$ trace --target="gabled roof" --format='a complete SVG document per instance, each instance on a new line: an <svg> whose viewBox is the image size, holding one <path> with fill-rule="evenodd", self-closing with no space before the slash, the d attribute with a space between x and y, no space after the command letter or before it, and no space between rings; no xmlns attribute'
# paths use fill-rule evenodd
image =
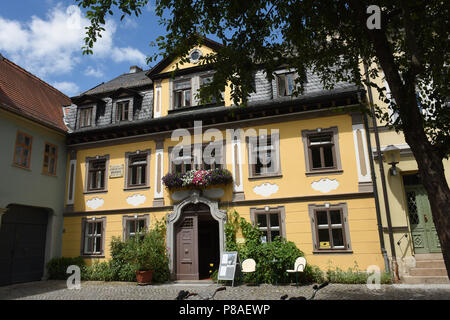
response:
<svg viewBox="0 0 450 320"><path fill-rule="evenodd" d="M63 121L63 106L71 105L71 101L69 97L19 66L0 55L0 107L43 124L61 130L68 131Z"/></svg>
<svg viewBox="0 0 450 320"><path fill-rule="evenodd" d="M158 63L151 69L145 74L150 78L159 73L171 63L176 57L169 55L169 56L163 59ZM222 44L208 38L204 37L202 41L202 45L204 45L214 50L217 50L223 47Z"/></svg>
<svg viewBox="0 0 450 320"><path fill-rule="evenodd" d="M152 83L152 79L151 81L146 75L147 70L144 71L140 71L135 73L126 73L119 76L107 82L102 83L99 85L83 93L84 94L89 94L87 95L108 93L116 90L120 88L128 88L139 87L153 84Z"/></svg>

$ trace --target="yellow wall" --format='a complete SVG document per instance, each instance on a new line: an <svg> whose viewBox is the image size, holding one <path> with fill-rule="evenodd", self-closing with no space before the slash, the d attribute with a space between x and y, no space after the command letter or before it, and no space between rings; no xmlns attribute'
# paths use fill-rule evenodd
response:
<svg viewBox="0 0 450 320"><path fill-rule="evenodd" d="M330 201L329 204L346 203L348 207L348 223L353 253L335 254L313 254L313 248L311 224L308 209L309 202L303 202L270 204L271 207L284 206L286 217L286 239L294 242L298 248L304 252L309 264L316 265L324 270L337 267L345 270L357 266L361 270L365 270L370 265L376 265L383 269L384 263L381 255L377 227L374 200L370 198L368 199L340 200ZM63 236L63 256L80 256L81 234L81 217L66 217L64 224L65 232ZM113 236L122 237L122 214L112 214L110 215L97 215L96 217L106 216L106 233L105 237L106 253L105 258L110 259L109 245ZM263 208L264 205L254 206L241 206L221 207L230 212L236 211L250 222L250 208ZM150 224L163 218L167 212L163 211L150 212ZM313 202L318 205L325 202ZM93 217L86 214L88 218Z"/></svg>
<svg viewBox="0 0 450 320"><path fill-rule="evenodd" d="M311 183L322 178L337 179L339 186L336 190L329 191L328 195L358 192L358 178L356 168L356 159L352 131L352 123L349 114L313 119L293 121L253 127L258 133L260 129L267 129L268 134L275 129L279 130L281 152L280 156L282 177L272 178L261 178L249 180L248 154L245 139L241 139L241 150L243 163L242 168L245 197L248 201L266 198L253 192L253 188L267 182L278 185L279 189L277 193L271 196L277 198L316 195L324 195L320 192L311 188ZM152 206L152 202L154 198L155 144L154 140L79 150L77 154L77 164L74 207L74 211L94 211L86 206L86 201L95 198L102 198L104 203L100 210L135 208ZM109 155L110 159L109 165L125 165L125 153L151 149L150 164L150 188L143 190L124 191L124 183L125 175L120 178L109 178L107 184L108 191L97 193L84 193L84 185L86 178L86 168L85 158L90 157ZM313 130L320 127L327 128L337 125L339 136L339 144L343 173L306 176L304 148L301 136L302 130ZM164 142L164 175L169 171L169 159L168 148L179 143L168 138ZM146 202L136 207L128 204L126 198L136 193L143 194L146 198ZM171 204L170 195L166 189L164 199L166 204ZM231 155L231 143L226 150L227 157ZM232 163L227 161L227 169L232 171ZM231 192L228 198L222 200L231 200ZM244 132L251 128L243 128ZM225 139L227 135L222 131Z"/></svg>
<svg viewBox="0 0 450 320"><path fill-rule="evenodd" d="M242 166L245 200L262 200L289 197L358 193L358 178L356 170L356 161L352 131L352 121L350 115L345 114L321 118L292 121L254 127L252 129L267 129L269 134L274 128L279 130L281 152L280 156L282 177L248 180L247 148L245 139L241 139ZM81 150L77 152L77 167L74 212L87 211L85 217L91 217L88 211L146 208L152 207L154 191L155 141L150 140ZM306 255L309 262L324 268L337 266L344 269L355 266L355 261L362 270L373 263L383 267L377 230L376 216L373 198L314 202L317 204L346 202L348 207L349 225L353 254L312 254L312 237L308 206L312 202L298 202L270 204L270 206L286 206L286 227L287 239L295 242ZM150 167L150 189L131 191L124 191L124 178L108 179L108 189L107 193L84 194L85 168L85 158L110 154L110 165L125 164L125 153L151 148ZM301 131L332 127L338 126L339 144L343 173L305 176L305 159ZM81 232L81 216L65 218L65 227L63 252L64 256L80 256ZM106 245L109 246L112 236L122 236L122 216L128 212L103 215L99 211L95 217L106 216ZM320 180L322 178L338 179L340 185L337 189L325 194L311 188L311 182ZM253 188L266 182L279 185L279 191L267 198L253 192ZM264 207L264 201L260 205L228 207L222 208L230 210L236 209L243 218L250 219L250 207ZM128 204L125 199L132 194L144 194L147 199L144 203L136 207ZM178 143L166 138L164 145L164 173L168 172L169 165L168 148ZM149 213L151 223L164 217L170 210L164 209L148 212L143 209L142 214ZM96 197L104 199L103 206L95 210L86 207L86 201ZM232 187L228 186L225 195L221 201L232 201ZM165 189L164 196L165 205L173 205L169 192ZM231 156L231 144L226 151L227 156ZM226 167L231 171L233 166L229 162ZM106 249L106 258L109 259L109 249Z"/></svg>

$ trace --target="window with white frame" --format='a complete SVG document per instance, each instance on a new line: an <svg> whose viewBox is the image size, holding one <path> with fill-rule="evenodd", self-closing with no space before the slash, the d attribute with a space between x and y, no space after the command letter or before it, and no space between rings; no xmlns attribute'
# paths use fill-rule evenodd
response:
<svg viewBox="0 0 450 320"><path fill-rule="evenodd" d="M257 137L249 137L248 140L249 162L249 170L250 178L254 177L267 176L281 174L280 170L279 147L279 134L272 134L270 135L264 135Z"/></svg>
<svg viewBox="0 0 450 320"><path fill-rule="evenodd" d="M177 109L191 106L192 97L191 94L191 83L190 79L185 81L180 81L174 82L173 94L174 98L174 109Z"/></svg>
<svg viewBox="0 0 450 320"><path fill-rule="evenodd" d="M146 214L144 215L124 216L123 218L124 232L124 240L126 240L132 237L134 237L138 234L142 234L144 232L148 229L149 220L149 216L150 215Z"/></svg>
<svg viewBox="0 0 450 320"><path fill-rule="evenodd" d="M92 255L99 256L103 255L104 251L104 234L106 218L102 218L98 219L83 219L83 246L82 255Z"/></svg>
<svg viewBox="0 0 450 320"><path fill-rule="evenodd" d="M278 95L281 96L291 96L293 92L295 89L295 82L296 76L294 72L289 72L291 73L286 73L278 74L276 75L278 90Z"/></svg>

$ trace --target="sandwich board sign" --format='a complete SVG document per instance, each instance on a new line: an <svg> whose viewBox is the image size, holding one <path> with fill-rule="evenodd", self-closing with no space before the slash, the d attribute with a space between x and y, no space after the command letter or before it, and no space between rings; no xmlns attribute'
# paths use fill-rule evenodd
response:
<svg viewBox="0 0 450 320"><path fill-rule="evenodd" d="M231 252L223 252L221 258L218 275L217 281L222 280L231 280L232 282L232 286L234 286L234 281L236 269L236 265L239 264L238 259L239 259L238 254L235 250Z"/></svg>

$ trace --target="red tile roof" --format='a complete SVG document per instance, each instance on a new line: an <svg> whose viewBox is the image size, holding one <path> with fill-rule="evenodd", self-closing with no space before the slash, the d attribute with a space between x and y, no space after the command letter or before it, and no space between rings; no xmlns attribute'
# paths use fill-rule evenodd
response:
<svg viewBox="0 0 450 320"><path fill-rule="evenodd" d="M66 131L68 130L63 121L63 111L62 106L72 105L70 98L45 82L4 57L0 56L0 106L13 112L17 113L48 126Z"/></svg>

